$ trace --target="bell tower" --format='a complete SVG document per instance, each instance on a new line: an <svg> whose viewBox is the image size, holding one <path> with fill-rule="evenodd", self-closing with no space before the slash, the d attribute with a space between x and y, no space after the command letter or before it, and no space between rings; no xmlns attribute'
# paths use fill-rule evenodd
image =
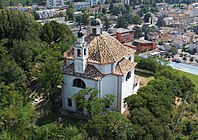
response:
<svg viewBox="0 0 198 140"><path fill-rule="evenodd" d="M83 32L81 28L81 26L78 32L77 41L74 45L74 71L78 73L84 73L86 68L86 64L88 56L88 46L86 40L85 42L85 37Z"/></svg>
<svg viewBox="0 0 198 140"><path fill-rule="evenodd" d="M93 20L92 18L91 25L91 35L96 36L102 34L102 25L100 19L96 18L94 18Z"/></svg>

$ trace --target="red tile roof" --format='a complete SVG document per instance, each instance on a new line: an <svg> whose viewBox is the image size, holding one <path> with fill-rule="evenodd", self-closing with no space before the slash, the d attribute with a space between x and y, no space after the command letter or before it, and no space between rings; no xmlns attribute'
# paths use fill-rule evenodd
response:
<svg viewBox="0 0 198 140"><path fill-rule="evenodd" d="M129 71L131 71L129 70L137 64L137 63L129 61L131 60L123 59L122 61L118 62L118 63L113 74L118 75L124 75Z"/></svg>
<svg viewBox="0 0 198 140"><path fill-rule="evenodd" d="M102 77L106 76L100 72L95 66L91 65L88 64L84 73L76 73L74 70L74 63L73 63L69 65L63 69L63 73L65 74L74 76L79 77L90 79L95 80L97 80L98 77L102 78Z"/></svg>
<svg viewBox="0 0 198 140"><path fill-rule="evenodd" d="M135 50L126 46L123 45L116 39L107 34L104 33L98 36L90 37L89 38L88 42L87 40L88 46L88 50L89 54L88 58L88 62L102 64L107 64L112 63L118 61L124 57L125 56L129 56L134 53L135 53ZM74 59L73 47L70 50L64 53L64 58L70 59Z"/></svg>

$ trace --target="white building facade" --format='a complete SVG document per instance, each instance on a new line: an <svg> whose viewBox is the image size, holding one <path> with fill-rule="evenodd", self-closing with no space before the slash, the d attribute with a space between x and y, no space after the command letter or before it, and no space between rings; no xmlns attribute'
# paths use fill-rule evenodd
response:
<svg viewBox="0 0 198 140"><path fill-rule="evenodd" d="M65 61L63 73L64 73L64 84L62 100L63 102L63 109L75 112L84 112L83 110L79 110L78 101L72 100L72 96L77 93L81 90L86 88L86 87L98 89L99 93L98 97L102 97L106 94L111 94L115 96L114 101L110 109L118 110L123 113L125 111L124 98L134 94L134 71L136 63L134 61L134 56L135 50L122 45L119 41L105 33L102 33L102 27L101 23L99 19L94 19L91 23L91 35L87 37L84 36L83 32L79 29L77 42L73 46L70 50L64 53L64 57Z"/></svg>
<svg viewBox="0 0 198 140"><path fill-rule="evenodd" d="M46 0L46 6L50 8L53 8L57 6L63 6L64 4L64 0Z"/></svg>

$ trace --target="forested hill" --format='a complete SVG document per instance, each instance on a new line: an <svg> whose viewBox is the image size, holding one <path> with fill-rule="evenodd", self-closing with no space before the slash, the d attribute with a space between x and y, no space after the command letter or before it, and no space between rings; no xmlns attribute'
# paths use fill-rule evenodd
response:
<svg viewBox="0 0 198 140"><path fill-rule="evenodd" d="M76 39L69 28L65 25L59 24L53 21L48 23L43 26L35 22L34 18L30 15L22 12L14 11L1 10L0 13L0 79L0 139L6 140L9 139L32 139L29 138L32 134L28 131L32 129L32 122L35 122L38 116L39 112L37 112L32 105L32 102L35 96L40 96L45 99L50 98L53 103L53 94L48 95L48 93L55 93L57 90L57 86L62 84L62 73L61 75L62 58L63 52L67 50L74 43ZM32 85L33 79L36 84Z"/></svg>
<svg viewBox="0 0 198 140"><path fill-rule="evenodd" d="M198 124L197 120L198 114L198 99L197 92L194 85L191 80L180 75L172 69L168 67L160 65L155 59L141 59L136 56L137 67L143 69L149 70L153 73L154 79L149 82L147 86L140 88L137 95L132 95L125 99L125 102L128 107L128 112L126 116L116 111L109 111L103 110L102 102L108 102L104 99L99 99L94 96L89 100L85 100L82 105L87 106L90 114L87 118L79 117L64 116L57 113L56 99L59 89L63 83L63 76L61 72L63 52L69 49L76 40L68 26L60 24L54 21L49 22L42 26L34 20L32 16L22 12L16 11L1 10L0 13L0 102L0 140L87 140L161 140L184 139L193 140L198 139ZM39 98L43 100L45 104L34 105L35 98ZM174 105L175 97L181 99L181 105ZM83 89L80 93L86 94L87 89ZM97 95L95 91L92 95Z"/></svg>

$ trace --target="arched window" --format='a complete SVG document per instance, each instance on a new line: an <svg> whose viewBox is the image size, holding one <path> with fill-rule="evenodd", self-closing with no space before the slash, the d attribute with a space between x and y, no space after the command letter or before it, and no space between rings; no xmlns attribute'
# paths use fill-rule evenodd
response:
<svg viewBox="0 0 198 140"><path fill-rule="evenodd" d="M79 49L77 49L77 56L80 57L81 57L81 50Z"/></svg>
<svg viewBox="0 0 198 140"><path fill-rule="evenodd" d="M131 76L131 72L129 71L126 76L126 82Z"/></svg>
<svg viewBox="0 0 198 140"><path fill-rule="evenodd" d="M81 88L86 88L86 86L83 80L76 78L78 79L74 79L73 84L73 86Z"/></svg>
<svg viewBox="0 0 198 140"><path fill-rule="evenodd" d="M84 49L84 55L86 55L86 49Z"/></svg>

